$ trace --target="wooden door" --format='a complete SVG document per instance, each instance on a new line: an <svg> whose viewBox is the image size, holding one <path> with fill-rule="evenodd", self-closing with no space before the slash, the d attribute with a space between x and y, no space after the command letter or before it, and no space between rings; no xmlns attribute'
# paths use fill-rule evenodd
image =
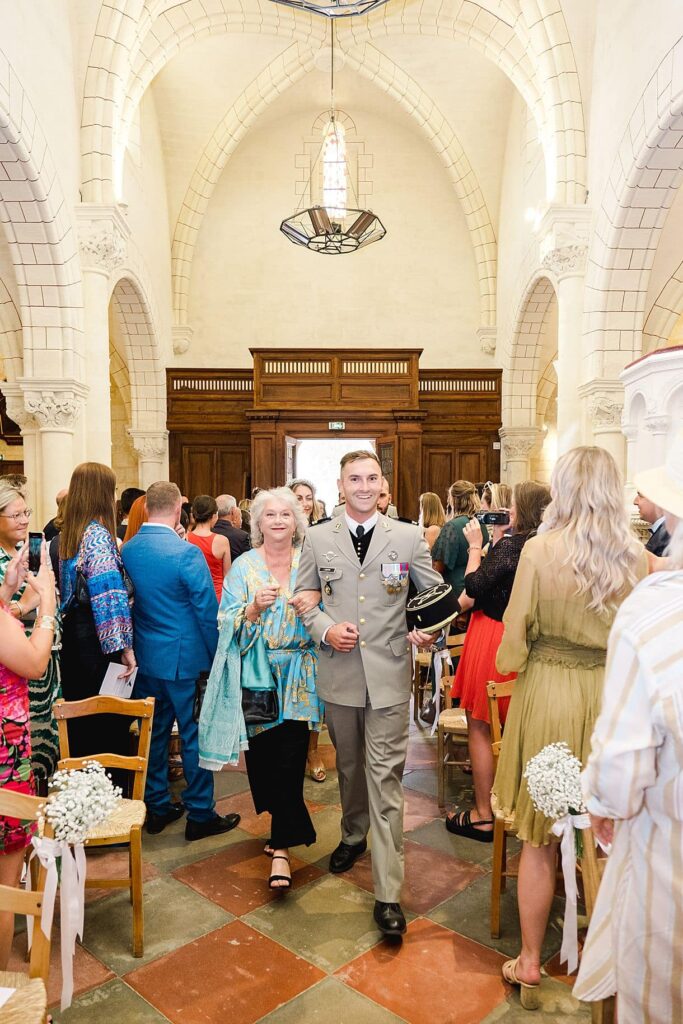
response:
<svg viewBox="0 0 683 1024"><path fill-rule="evenodd" d="M171 459L171 476L178 484L182 492L191 499L199 494L208 494L214 496L225 493L233 495L238 501L248 494L250 483L248 475L250 454L247 444L224 444L208 435L202 443L189 440L181 440L177 459Z"/></svg>
<svg viewBox="0 0 683 1024"><path fill-rule="evenodd" d="M390 490L393 494L397 481L397 472L398 468L396 464L397 452L397 437L389 435L385 435L377 438L377 453L382 471L382 475L388 480Z"/></svg>

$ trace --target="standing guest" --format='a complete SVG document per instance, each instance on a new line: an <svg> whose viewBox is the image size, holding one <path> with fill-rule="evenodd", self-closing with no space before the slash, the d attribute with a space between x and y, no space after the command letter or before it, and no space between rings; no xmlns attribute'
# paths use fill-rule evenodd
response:
<svg viewBox="0 0 683 1024"><path fill-rule="evenodd" d="M297 498L309 526L315 524L322 518L317 499L314 485L305 479L294 479L288 485ZM307 767L309 775L316 783L324 783L327 777L322 758L318 750L319 734L317 730L311 730L309 737Z"/></svg>
<svg viewBox="0 0 683 1024"><path fill-rule="evenodd" d="M651 500L643 495L638 491L634 500L634 504L638 509L640 516L650 527L650 537L645 546L647 551L658 557L662 557L667 549L670 539L666 524L663 510Z"/></svg>
<svg viewBox="0 0 683 1024"><path fill-rule="evenodd" d="M188 542L200 549L207 562L216 594L217 600L220 604L224 579L231 567L231 556L230 543L226 537L212 531L218 519L216 500L210 495L200 495L194 499L192 508L195 525L194 529L187 537Z"/></svg>
<svg viewBox="0 0 683 1024"><path fill-rule="evenodd" d="M109 467L94 461L77 465L72 474L63 525L59 540L59 581L63 626L61 660L62 689L65 700L74 701L97 695L109 664L114 662L123 664L122 677L129 677L137 665L133 651L133 631L128 595L123 577L121 560L116 541L115 512L115 475ZM123 716L98 715L69 722L70 751L73 758L104 752L128 754L130 722ZM78 600L77 573L85 582L87 601Z"/></svg>
<svg viewBox="0 0 683 1024"><path fill-rule="evenodd" d="M670 571L658 572L639 584L619 609L610 637L602 708L592 738L592 751L582 779L585 804L590 812L593 829L602 844L612 843L587 936L574 993L587 1002L617 994L619 1024L667 1024L681 1019L683 1003L683 975L676 965L680 955L680 923L683 912L681 865L683 858L683 706L680 699L683 667L683 438L679 438L666 465L637 475L638 496L646 495L663 509L671 541L667 552Z"/></svg>
<svg viewBox="0 0 683 1024"><path fill-rule="evenodd" d="M213 532L227 538L230 547L231 563L234 563L237 558L252 547L248 532L242 528L242 513L233 495L222 494L216 498L217 510L217 520L213 527Z"/></svg>
<svg viewBox="0 0 683 1024"><path fill-rule="evenodd" d="M484 539L481 525L474 517L464 529L469 554L465 577L465 594L474 607L452 689L452 696L459 698L461 708L466 710L468 726L468 745L474 785L475 809L458 811L446 817L446 828L453 834L484 842L493 841L493 821L490 795L494 777L494 768L486 687L489 681L504 682L515 679L515 673L503 675L496 671L496 658L503 634L503 615L509 602L518 562L525 544L535 534L551 496L547 487L529 481L516 485L509 506L511 536L500 537L482 562ZM499 703L501 722L505 721L509 701L503 698Z"/></svg>
<svg viewBox="0 0 683 1024"><path fill-rule="evenodd" d="M53 711L54 702L62 697L60 678L58 645L60 636L60 622L56 619L53 652L43 677L29 680L29 694L32 766L38 790L43 794L47 789L47 781L54 772L59 754L58 730ZM0 583L4 578L8 567L15 558L17 547L26 541L32 509L27 508L23 488L8 485L6 477L0 477ZM39 595L23 580L12 595L9 604L10 615L24 622L26 634L30 636L35 624L34 612L39 602Z"/></svg>
<svg viewBox="0 0 683 1024"><path fill-rule="evenodd" d="M125 537L129 514L133 505L136 500L145 494L145 491L136 487L125 488L121 495L120 501L121 515L121 520L117 528L117 535L119 540L123 541Z"/></svg>
<svg viewBox="0 0 683 1024"><path fill-rule="evenodd" d="M155 707L145 797L148 812L146 828L149 834L157 834L187 811L185 837L189 842L229 831L241 820L237 814L222 816L215 813L213 774L198 766L198 724L192 719L196 677L210 668L217 644L217 600L206 561L196 546L182 541L176 532L181 510L181 494L174 483L157 482L147 490L148 521L123 549L123 560L135 586L134 621L139 671L133 695L138 698L155 697ZM183 803L172 803L168 783L168 748L174 721L178 722L183 768L187 786L183 794Z"/></svg>
<svg viewBox="0 0 683 1024"><path fill-rule="evenodd" d="M421 590L441 582L430 564L428 549L418 526L389 519L376 511L382 484L381 469L375 452L353 450L342 457L339 485L345 496L345 513L309 529L305 538L296 591L322 591L322 604L304 613L304 619L321 652L317 688L326 705L326 721L336 750L342 808L342 837L329 862L332 873L346 872L366 849L368 830L372 826L372 863L375 898L374 919L383 934L400 935L407 929L399 901L404 874L403 843L403 792L401 782L407 752L411 682L410 644L431 645L433 636L416 631L407 634L406 607L409 579Z"/></svg>
<svg viewBox="0 0 683 1024"><path fill-rule="evenodd" d="M266 725L247 725L249 746L245 757L255 812L271 814L271 835L265 850L274 859L268 887L281 893L291 888L290 847L315 843L316 834L302 794L310 730L320 727L323 710L316 691L316 652L313 640L298 617L291 602L299 566L300 548L306 529L306 519L289 487L270 490L260 490L252 504L252 550L243 555L234 565L227 579L220 610L221 634L218 657L228 659L230 650L240 655L239 672L242 687L263 683L259 673L254 679L256 657L266 655L262 670L270 672L277 688L279 711L277 720Z"/></svg>
<svg viewBox="0 0 683 1024"><path fill-rule="evenodd" d="M66 488L59 490L55 499L57 507L57 514L43 527L43 534L46 541L49 542L60 533L61 523L63 519L63 508L68 492Z"/></svg>
<svg viewBox="0 0 683 1024"><path fill-rule="evenodd" d="M521 986L522 1004L531 1009L538 1004L541 950L555 888L557 843L551 833L553 822L534 808L523 774L528 761L550 743L564 742L585 765L590 751L590 739L602 698L607 640L618 607L647 571L646 553L632 533L623 501L623 484L614 459L604 448L576 447L559 458L551 475L551 502L544 515L546 530L525 543L503 621L505 630L495 664L500 674L519 673L511 700L493 791L493 809L511 818L522 845L517 893L522 937L521 955L502 966L505 980Z"/></svg>
<svg viewBox="0 0 683 1024"><path fill-rule="evenodd" d="M464 588L465 569L468 561L468 544L463 532L468 522L480 509L480 502L475 485L469 481L459 480L454 482L449 490L449 504L453 511L453 516L442 529L432 549L433 568L441 574L444 580L452 585L455 594L460 595Z"/></svg>
<svg viewBox="0 0 683 1024"><path fill-rule="evenodd" d="M133 503L129 511L128 519L123 541L124 544L131 540L137 533L144 522L147 522L148 518L146 495L142 494Z"/></svg>
<svg viewBox="0 0 683 1024"><path fill-rule="evenodd" d="M446 522L445 512L440 498L433 492L425 492L419 498L419 524L422 528L426 543L431 552L434 544Z"/></svg>
<svg viewBox="0 0 683 1024"><path fill-rule="evenodd" d="M381 489L377 504L377 508L378 512L391 518L398 519L398 512L395 506L392 502L392 496L389 483L386 477L383 476Z"/></svg>
<svg viewBox="0 0 683 1024"><path fill-rule="evenodd" d="M5 568L4 580L0 586L0 733L1 788L35 796L36 791L31 765L28 678L42 676L49 662L53 643L56 603L54 577L43 546L40 571L35 576L27 575L28 548L25 546L15 553ZM25 856L35 828L35 823L0 816L0 885L18 887ZM8 612L8 604L13 593L22 587L26 579L40 602L36 627L28 639L18 623ZM0 915L0 970L6 970L14 929L13 913L2 911Z"/></svg>

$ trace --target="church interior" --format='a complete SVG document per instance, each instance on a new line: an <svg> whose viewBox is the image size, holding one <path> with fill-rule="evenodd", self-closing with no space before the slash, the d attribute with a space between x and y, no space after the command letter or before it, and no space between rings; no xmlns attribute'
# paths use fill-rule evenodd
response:
<svg viewBox="0 0 683 1024"><path fill-rule="evenodd" d="M327 509L336 502L335 469L340 452L374 447L400 516L417 521L422 492L444 495L454 480L548 483L556 459L577 444L607 448L624 477L624 502L632 509L635 474L665 462L683 423L683 7L675 0L374 0L336 16L306 0L0 0L0 473L23 475L37 527L54 515L55 497L82 461L101 462L115 470L118 492L170 479L186 495L230 493L238 499L319 470ZM516 993L500 978L500 963L520 944L513 879L503 894L500 937L489 934L491 850L446 834L438 794L436 737L413 721L405 779L409 936L400 953L367 927L372 887L367 859L341 879L326 874L325 862L337 841L340 809L333 748L325 732L320 747L328 781L304 784L319 841L293 862L294 888L285 905L263 888L269 866L260 853L269 827L251 806L244 764L217 777L218 810L242 813L239 829L186 849L180 825L143 841L147 937L143 959L131 957L128 897L102 889L87 893L84 941L76 946L74 1005L59 1012L59 942L54 941L49 997L55 1022L298 1024L489 1024L527 1020ZM559 963L564 899L556 897L546 941L542 1021L592 1020ZM446 805L469 798L472 779L456 768L446 778ZM116 871L123 851L94 854L105 873ZM23 969L20 936L9 969Z"/></svg>

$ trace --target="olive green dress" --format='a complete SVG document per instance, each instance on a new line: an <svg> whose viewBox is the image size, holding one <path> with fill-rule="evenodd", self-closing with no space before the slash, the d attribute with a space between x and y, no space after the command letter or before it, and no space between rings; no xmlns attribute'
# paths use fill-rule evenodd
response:
<svg viewBox="0 0 683 1024"><path fill-rule="evenodd" d="M530 539L523 548L510 600L503 619L505 630L496 661L496 669L503 674L519 673L510 703L492 795L494 809L513 819L519 838L537 847L551 842L552 821L534 809L523 774L527 761L550 743L565 741L585 766L589 756L592 731L600 711L608 636L617 610L601 615L588 609L589 595L576 593L577 585L570 565L563 530L553 530ZM638 581L647 574L647 560L644 548L636 569ZM620 603L631 590L630 586L621 596Z"/></svg>

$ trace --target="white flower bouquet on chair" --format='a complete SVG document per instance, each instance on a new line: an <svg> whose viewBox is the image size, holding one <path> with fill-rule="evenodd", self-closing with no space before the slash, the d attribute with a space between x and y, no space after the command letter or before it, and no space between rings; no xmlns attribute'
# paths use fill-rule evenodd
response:
<svg viewBox="0 0 683 1024"><path fill-rule="evenodd" d="M580 777L582 765L565 742L556 742L548 745L526 763L524 774L531 799L535 809L553 821L552 832L561 838L561 850L566 902L561 953L561 962L567 962L568 973L572 974L578 965L576 859L583 857L583 829L590 828L590 821L583 802Z"/></svg>
<svg viewBox="0 0 683 1024"><path fill-rule="evenodd" d="M62 982L61 1009L65 1010L71 1004L73 993L73 959L77 936L83 938L86 863L84 844L90 831L106 820L119 804L122 794L121 788L114 786L102 765L95 760L84 762L83 768L57 771L50 781L51 790L39 819L39 835L32 839L35 854L46 871L45 887L41 926L46 936L50 937L58 880L61 873L60 917ZM46 822L54 832L54 839L43 835ZM61 872L57 868L57 858L61 859ZM30 918L29 931L29 944L32 930Z"/></svg>

